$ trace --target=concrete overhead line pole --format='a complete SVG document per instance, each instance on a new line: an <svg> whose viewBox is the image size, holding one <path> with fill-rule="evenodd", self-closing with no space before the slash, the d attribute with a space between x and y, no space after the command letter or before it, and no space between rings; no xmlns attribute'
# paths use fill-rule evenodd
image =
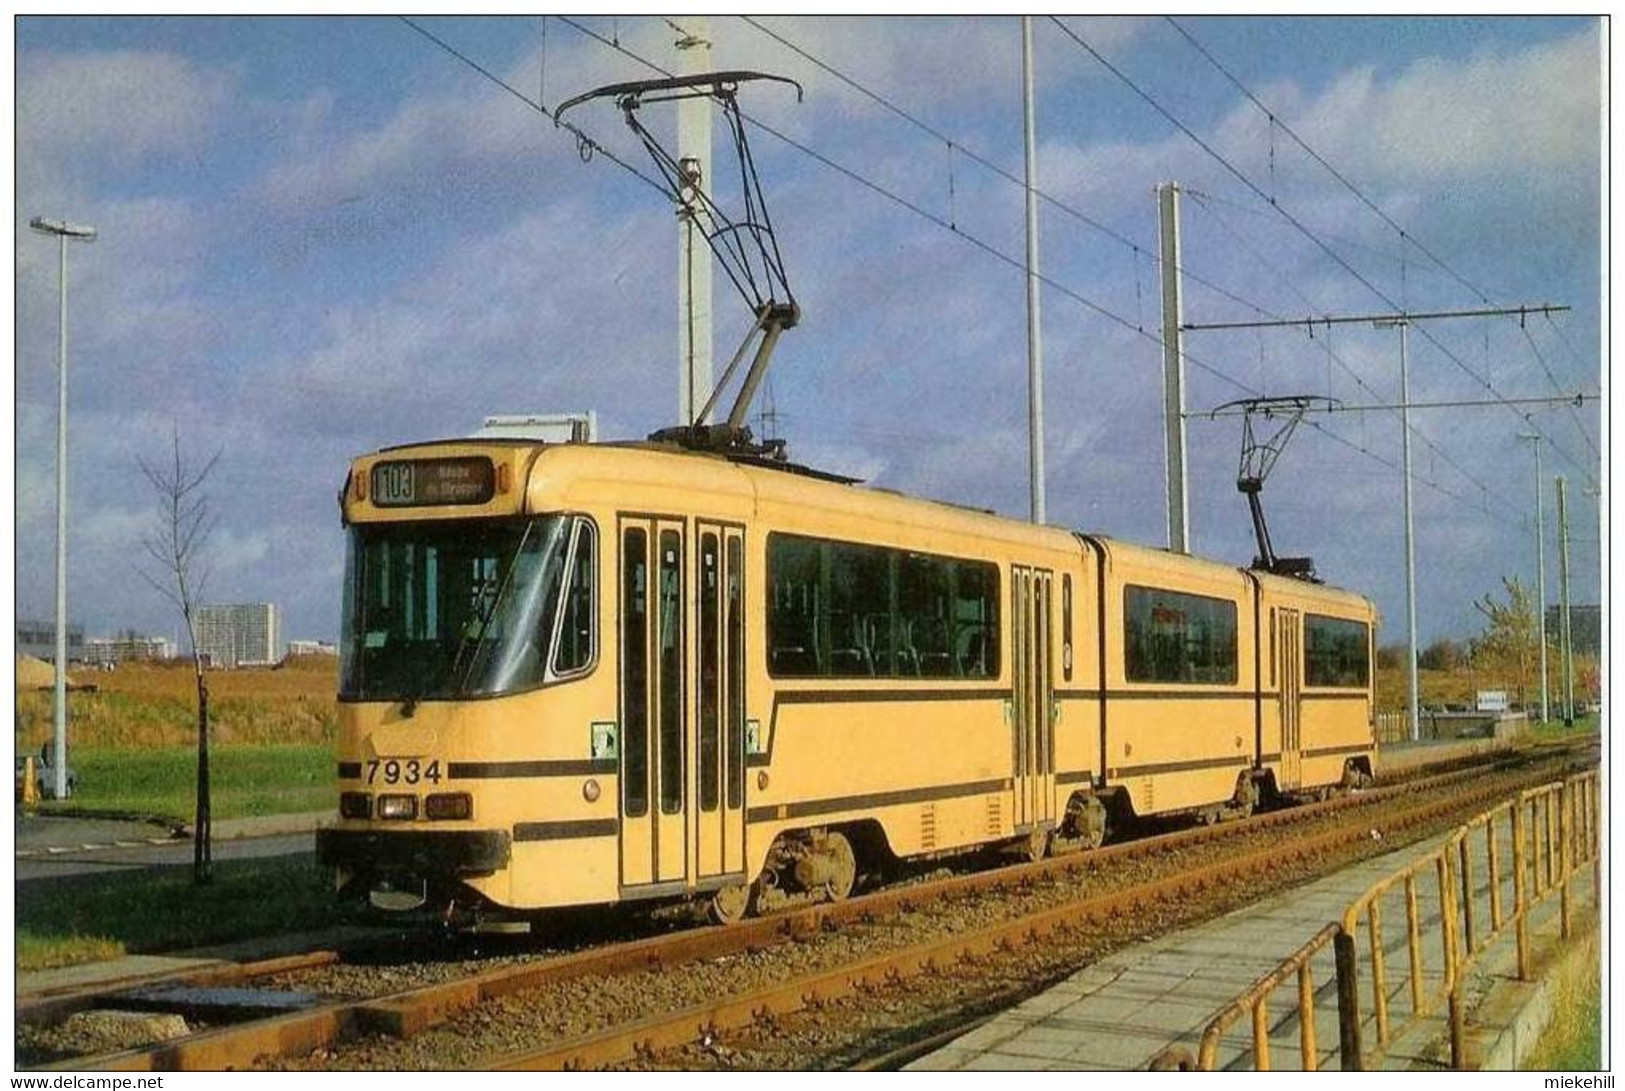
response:
<svg viewBox="0 0 1625 1091"><path fill-rule="evenodd" d="M1159 213L1159 260L1161 283L1167 521L1169 550L1188 554L1189 548L1185 397L1184 393L1183 316L1181 296L1178 185L1169 181L1156 188Z"/></svg>
<svg viewBox="0 0 1625 1091"><path fill-rule="evenodd" d="M697 194L711 195L711 145L712 125L711 100L704 95L681 99L677 106L679 166L684 178L683 203L678 212L679 288L679 418L682 423L700 423L695 418L713 392L712 290L712 253L704 235L709 230L704 203ZM678 75L693 75L712 71L709 20L706 16L682 16L682 36L676 42Z"/></svg>
<svg viewBox="0 0 1625 1091"><path fill-rule="evenodd" d="M1542 435L1523 433L1517 438L1533 444L1535 453L1537 562L1538 625L1541 686L1541 722L1549 721L1549 694L1546 616L1546 594L1544 552L1544 529L1543 474L1541 452Z"/></svg>
<svg viewBox="0 0 1625 1091"><path fill-rule="evenodd" d="M1559 530L1560 636L1564 678L1564 723L1572 726L1574 719L1573 666L1570 602L1569 538L1566 499L1566 481L1562 475L1556 477L1556 486Z"/></svg>
<svg viewBox="0 0 1625 1091"><path fill-rule="evenodd" d="M1420 740L1419 715L1420 701L1419 686L1414 519L1409 387L1408 376L1408 320L1380 320L1374 323L1376 328L1398 327L1400 334L1400 364L1401 398L1403 506L1407 613L1407 667L1409 734L1413 742Z"/></svg>
<svg viewBox="0 0 1625 1091"><path fill-rule="evenodd" d="M1042 351L1041 337L1037 202L1036 197L1037 178L1031 17L1022 15L1023 100L1025 184L1029 401L1030 512L1032 522L1042 525L1046 522L1045 492Z"/></svg>
<svg viewBox="0 0 1625 1091"><path fill-rule="evenodd" d="M1409 396L1408 373L1408 327L1413 321L1472 317L1548 315L1570 309L1565 305L1542 304L1465 310L1422 312L1405 311L1377 314L1309 316L1305 318L1233 322L1180 324L1182 330L1230 330L1299 327L1312 331L1315 326L1368 323L1378 329L1398 328L1400 332L1400 361L1402 446L1403 508L1406 565L1410 738L1419 739L1419 695L1413 502L1409 410L1413 407ZM1542 715L1547 717L1544 627L1542 633ZM1544 560L1541 564L1542 627L1544 623ZM1539 503L1539 449L1537 444L1537 507ZM1511 404L1505 399L1499 399L1500 404Z"/></svg>

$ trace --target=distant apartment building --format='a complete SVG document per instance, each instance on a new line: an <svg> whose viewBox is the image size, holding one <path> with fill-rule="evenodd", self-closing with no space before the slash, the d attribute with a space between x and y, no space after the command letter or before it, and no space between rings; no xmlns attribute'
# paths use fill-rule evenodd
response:
<svg viewBox="0 0 1625 1091"><path fill-rule="evenodd" d="M197 651L213 666L226 668L250 665L269 665L278 662L282 656L279 609L272 603L200 606L197 615Z"/></svg>
<svg viewBox="0 0 1625 1091"><path fill-rule="evenodd" d="M339 653L335 644L318 640L289 640L286 653L290 656L335 656Z"/></svg>
<svg viewBox="0 0 1625 1091"><path fill-rule="evenodd" d="M54 663L56 656L56 629L54 621L19 620L16 624L16 653L33 657ZM67 657L69 662L83 661L85 657L85 640L82 626L71 622L67 626Z"/></svg>
<svg viewBox="0 0 1625 1091"><path fill-rule="evenodd" d="M1589 605L1572 604L1570 608L1570 628L1574 653L1579 655L1600 656L1602 626L1600 605ZM1560 641L1561 625L1561 606L1549 606L1546 613L1546 631L1548 640L1555 644Z"/></svg>
<svg viewBox="0 0 1625 1091"><path fill-rule="evenodd" d="M176 644L168 638L143 636L135 633L124 633L114 637L91 638L86 647L85 658L88 662L103 666L109 666L130 662L165 661L173 659L176 654Z"/></svg>

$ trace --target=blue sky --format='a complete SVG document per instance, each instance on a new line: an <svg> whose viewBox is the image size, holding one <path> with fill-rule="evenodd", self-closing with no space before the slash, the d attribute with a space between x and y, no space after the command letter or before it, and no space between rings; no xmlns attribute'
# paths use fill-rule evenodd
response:
<svg viewBox="0 0 1625 1091"><path fill-rule="evenodd" d="M71 250L71 613L94 635L126 627L172 633L169 609L136 575L153 506L134 460L163 454L173 421L193 452L223 451L213 482L212 601L279 601L289 637L334 637L343 543L334 500L348 457L383 445L464 433L488 413L596 408L608 436L639 436L673 421L676 398L675 232L669 206L602 157L583 165L566 133L394 19L21 19L16 21L16 590L18 615L50 617L53 589L56 251L25 227L36 213L95 223L102 238ZM1035 22L1041 190L1133 245L1047 206L1042 218L1043 300L1050 521L1160 544L1163 540L1160 366L1157 331L1154 184L1184 184L1184 266L1225 292L1187 283L1188 322L1386 310L1381 294L1419 310L1552 301L1574 307L1556 319L1437 322L1411 338L1414 401L1491 398L1471 370L1506 398L1601 388L1601 33L1588 19L1188 19L1180 25L1409 235L1405 241L1300 150L1163 19L1065 19L1065 24L1302 222L1371 285L1362 284L1047 20ZM760 69L801 79L807 98L747 86L745 111L895 195L892 200L761 131L753 143L804 321L780 343L770 394L794 456L888 487L1026 514L1025 293L1021 274L972 242L1021 258L1022 191L736 17L713 16L716 67ZM1593 402L1580 409L1422 411L1413 416L1422 639L1475 632L1474 599L1534 570L1532 458L1518 431L1545 433L1549 519L1553 473L1569 477L1575 602L1597 601L1601 421ZM1019 24L1012 19L761 18L760 24L1005 171L1021 173ZM1325 577L1377 600L1391 641L1402 639L1404 610L1398 424L1391 413L1348 413L1299 432L1264 491L1278 550L1314 555ZM1329 394L1352 406L1398 400L1395 335L1347 326L1333 333L1192 333L1188 405L1195 412L1256 392ZM654 72L553 17L527 18L423 18L423 26L548 106L589 88ZM1251 526L1234 482L1239 422L1189 422L1194 549L1236 563L1252 557ZM580 23L669 69L675 32L656 17L583 16ZM607 146L643 165L615 110L597 103L573 116ZM716 352L724 357L743 331L745 308L718 278ZM1548 536L1549 598L1556 602L1556 548Z"/></svg>

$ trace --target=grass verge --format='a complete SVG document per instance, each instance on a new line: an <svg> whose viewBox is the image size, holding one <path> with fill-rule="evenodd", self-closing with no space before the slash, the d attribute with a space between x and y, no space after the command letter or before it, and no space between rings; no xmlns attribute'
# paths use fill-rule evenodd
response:
<svg viewBox="0 0 1625 1091"><path fill-rule="evenodd" d="M190 865L69 877L18 886L16 898L17 970L29 971L116 957L122 954L167 951L352 922L360 908L335 902L329 873L317 866L312 856L302 856L215 862L213 882L204 886L193 885Z"/></svg>
<svg viewBox="0 0 1625 1091"><path fill-rule="evenodd" d="M212 816L222 819L318 811L334 806L334 761L332 748L326 744L212 746L210 756ZM81 748L70 751L70 764L77 777L77 789L72 799L59 806L48 800L41 805L41 811L82 809L113 810L187 820L195 813L196 751L191 747L121 748Z"/></svg>
<svg viewBox="0 0 1625 1091"><path fill-rule="evenodd" d="M1600 950L1597 932L1593 930L1581 949L1571 957L1580 960L1577 968L1561 975L1556 983L1552 1019L1535 1048L1522 1062L1522 1070L1559 1072L1602 1071L1601 1033L1602 1029L1600 987Z"/></svg>
<svg viewBox="0 0 1625 1091"><path fill-rule="evenodd" d="M1542 741L1561 739L1579 735L1599 733L1600 727L1600 716L1596 713L1590 713L1584 716L1576 717L1572 725L1566 725L1562 719L1556 718L1543 722L1532 722L1530 730L1531 738Z"/></svg>

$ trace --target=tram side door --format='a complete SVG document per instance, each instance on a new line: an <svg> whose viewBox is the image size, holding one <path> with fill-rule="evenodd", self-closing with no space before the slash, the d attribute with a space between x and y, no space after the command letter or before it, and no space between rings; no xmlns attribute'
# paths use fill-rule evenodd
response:
<svg viewBox="0 0 1625 1091"><path fill-rule="evenodd" d="M1012 613L1011 622L1013 666L1015 825L1018 832L1047 828L1055 824L1053 640L1052 611L1053 574L1049 571L1016 566L1012 567Z"/></svg>
<svg viewBox="0 0 1625 1091"><path fill-rule="evenodd" d="M1278 674L1280 679L1279 695L1281 732L1281 787L1285 789L1297 788L1301 782L1301 701L1302 667L1300 612L1281 608L1278 612L1279 650Z"/></svg>
<svg viewBox="0 0 1625 1091"><path fill-rule="evenodd" d="M695 643L693 774L690 790L693 856L691 874L700 882L744 870L744 784L745 636L743 527L701 521L697 523L693 567Z"/></svg>
<svg viewBox="0 0 1625 1091"><path fill-rule="evenodd" d="M685 881L688 851L686 821L686 657L685 523L678 518L624 517L620 520L619 617L621 875L622 887Z"/></svg>

